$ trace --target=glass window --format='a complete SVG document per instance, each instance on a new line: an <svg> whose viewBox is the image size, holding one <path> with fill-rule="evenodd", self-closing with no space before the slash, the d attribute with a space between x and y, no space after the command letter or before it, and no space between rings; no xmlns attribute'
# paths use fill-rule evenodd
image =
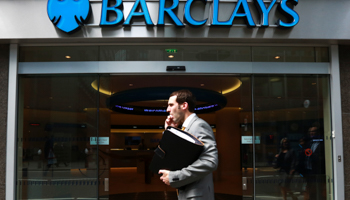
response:
<svg viewBox="0 0 350 200"><path fill-rule="evenodd" d="M315 51L314 47L252 47L253 57L252 61L261 62L315 62Z"/></svg>
<svg viewBox="0 0 350 200"><path fill-rule="evenodd" d="M332 198L332 158L330 116L330 108L329 77L325 75L295 76L284 75L275 75L271 76L254 76L254 82L253 86L254 90L253 98L254 104L254 118L255 136L261 138L261 144L255 143L256 185L256 195L257 199L270 199L274 198L289 199L315 199L320 200Z"/></svg>
<svg viewBox="0 0 350 200"><path fill-rule="evenodd" d="M199 90L198 95L202 95L203 91L215 92L226 101L220 110L197 111L198 115L212 126L219 152L219 164L217 170L213 172L214 189L216 199L309 199L313 197L318 200L331 199L333 195L332 174L332 155L330 118L329 75L222 75L218 76L208 75L104 75L22 75L19 79L17 180L17 199L127 199L156 197L160 199L177 199L175 189L165 185L159 180L159 176L148 169L155 149L161 140L166 112L149 114L146 110L166 110L168 96L159 92L159 88L168 88L168 95L177 87ZM131 99L120 97L113 101L112 96L135 92ZM137 98L151 93L156 94L157 99L141 100ZM197 97L199 105L208 105L207 98ZM121 105L117 104L119 100L123 101Z"/></svg>
<svg viewBox="0 0 350 200"><path fill-rule="evenodd" d="M35 46L33 47L25 46L20 48L20 62L61 62L82 61L98 61L98 46Z"/></svg>
<svg viewBox="0 0 350 200"><path fill-rule="evenodd" d="M219 46L188 46L184 45L180 46L176 45L160 46L142 46L138 45L136 46L133 45L129 46L101 46L100 51L100 60L103 61L250 61L251 55L250 51L250 47Z"/></svg>
<svg viewBox="0 0 350 200"><path fill-rule="evenodd" d="M104 45L102 46L58 46L54 47L46 46L37 46L33 47L25 46L20 48L20 62L45 62L54 61L58 62L81 61L209 61L232 62L329 62L329 56L328 47L260 47L217 45L129 45Z"/></svg>
<svg viewBox="0 0 350 200"><path fill-rule="evenodd" d="M77 199L97 199L98 186L104 184L98 178L97 168L99 160L96 145L92 143L97 135L97 102L98 92L91 87L91 82L97 79L97 75L91 75L87 76L20 76L19 81L18 126L18 136L17 145L18 149L17 162L17 199L64 199L68 198Z"/></svg>

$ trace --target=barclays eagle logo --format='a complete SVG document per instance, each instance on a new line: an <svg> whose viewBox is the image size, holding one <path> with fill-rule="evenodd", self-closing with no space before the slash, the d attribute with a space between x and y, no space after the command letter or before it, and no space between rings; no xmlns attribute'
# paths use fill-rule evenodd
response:
<svg viewBox="0 0 350 200"><path fill-rule="evenodd" d="M84 24L88 19L91 13L91 9L89 0L48 0L47 9L48 15L53 24L58 28L66 33L70 33L80 28L80 26Z"/></svg>

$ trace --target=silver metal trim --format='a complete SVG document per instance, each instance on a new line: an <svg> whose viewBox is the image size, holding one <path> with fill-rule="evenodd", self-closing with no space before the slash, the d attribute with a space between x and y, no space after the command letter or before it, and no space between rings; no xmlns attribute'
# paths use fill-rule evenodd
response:
<svg viewBox="0 0 350 200"><path fill-rule="evenodd" d="M331 59L331 74L330 78L331 98L332 132L334 133L333 144L333 161L334 183L334 196L336 200L340 200L345 199L344 168L344 161L338 162L338 155L343 155L343 142L342 123L342 119L341 96L340 78L339 61L339 54L338 45L331 45L330 49Z"/></svg>
<svg viewBox="0 0 350 200"><path fill-rule="evenodd" d="M191 43L181 42L177 40L177 42L176 43L172 42L161 42L153 43L147 42L143 43L139 43L123 42L125 43L119 42L115 42L103 43L105 42L96 43L90 44L92 43L74 43L73 41L70 43L64 43L66 42L58 43L26 43L20 44L19 43L20 47L35 46L35 47L42 46L58 46L56 47L63 46L100 46L98 45L105 46L159 46L165 45L188 46L221 46L244 47L329 47L329 44L311 43L257 43Z"/></svg>
<svg viewBox="0 0 350 200"><path fill-rule="evenodd" d="M94 61L90 62L19 62L18 74L60 74L91 73L118 73L123 74L128 73L132 74L139 73L184 74L219 74L228 73L251 74L330 74L330 63L296 62L232 62L200 61L196 62L192 61L175 61L171 62L167 61ZM182 72L167 72L165 67L169 65L180 66L186 66L186 71Z"/></svg>
<svg viewBox="0 0 350 200"><path fill-rule="evenodd" d="M251 100L252 112L251 110L252 116L252 130L253 136L252 134L253 140L253 199L256 200L256 181L255 183L256 177L256 159L255 152L256 154L255 141L255 112L254 95L254 90L255 78L253 74L251 77Z"/></svg>
<svg viewBox="0 0 350 200"><path fill-rule="evenodd" d="M16 183L15 179L16 175L16 161L17 156L16 152L17 124L17 87L18 53L18 44L10 44L9 67L8 90L8 94L7 127L7 136L6 159L6 200L15 200Z"/></svg>

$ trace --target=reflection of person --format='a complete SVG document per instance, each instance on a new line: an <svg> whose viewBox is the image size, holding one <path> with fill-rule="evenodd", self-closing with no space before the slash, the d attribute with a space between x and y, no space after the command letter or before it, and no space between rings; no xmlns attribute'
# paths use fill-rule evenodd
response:
<svg viewBox="0 0 350 200"><path fill-rule="evenodd" d="M146 150L146 147L144 143L144 139L142 139L139 144L138 146L138 150Z"/></svg>
<svg viewBox="0 0 350 200"><path fill-rule="evenodd" d="M290 148L290 144L288 138L283 138L280 143L281 145L279 154L276 155L273 163L274 167L275 168L279 168L281 179L280 183L281 191L284 200L288 199L287 198L287 192L288 194L289 192L293 199L297 199L290 190L290 184L295 170L296 162L296 158L294 150Z"/></svg>
<svg viewBox="0 0 350 200"><path fill-rule="evenodd" d="M178 200L186 199L190 199L194 200L199 199L205 199L210 200L214 199L214 193L212 173L217 167L218 163L218 151L217 151L215 138L211 128L208 123L198 117L194 112L195 98L191 92L187 90L181 90L172 93L169 98L167 111L170 114L165 121L165 129L168 126L172 126L177 127L181 122L184 130L194 135L204 143L204 149L199 158L193 163L187 167L177 171L159 170L159 174L163 174L160 179L166 184L178 189Z"/></svg>
<svg viewBox="0 0 350 200"><path fill-rule="evenodd" d="M69 152L68 148L64 142L60 142L62 143L58 143L54 145L54 151L57 158L57 161L56 166L59 167L59 164L62 163L67 167L68 166L67 161L68 163L68 150Z"/></svg>
<svg viewBox="0 0 350 200"><path fill-rule="evenodd" d="M303 176L304 176L306 172L305 165L306 156L305 152L307 143L305 137L304 137L299 140L299 144L297 149L296 152L297 158L297 162L295 170L300 174Z"/></svg>
<svg viewBox="0 0 350 200"><path fill-rule="evenodd" d="M308 129L309 138L309 142L307 146L311 153L306 156L305 163L307 186L308 199L325 199L323 192L325 185L325 157L323 137L318 126L313 126Z"/></svg>
<svg viewBox="0 0 350 200"><path fill-rule="evenodd" d="M45 143L44 151L45 157L45 158L47 161L47 168L44 174L45 175L52 165L57 163L57 160L55 156L53 148L54 146L54 139L52 135L48 137Z"/></svg>

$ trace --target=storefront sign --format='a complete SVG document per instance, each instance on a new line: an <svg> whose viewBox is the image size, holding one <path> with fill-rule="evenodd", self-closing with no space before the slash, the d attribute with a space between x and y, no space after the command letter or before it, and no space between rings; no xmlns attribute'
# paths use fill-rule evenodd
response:
<svg viewBox="0 0 350 200"><path fill-rule="evenodd" d="M85 24L89 17L91 12L91 8L89 0L48 0L48 4L47 9L50 20L61 30L68 33L72 32L78 29L81 25ZM114 6L109 6L112 0L102 0L100 26L114 26L118 25L131 26L132 19L136 17L143 17L147 25L151 26L156 25L152 20L145 0L135 0L132 8L129 14L124 19L123 4L123 0L116 0ZM253 19L251 9L256 9L250 7L247 0L237 0L235 7L231 15L227 21L218 21L220 1L218 0L213 0L213 12L211 12L212 16L199 21L194 19L191 12L192 4L196 0L187 0L184 9L183 21L188 25L196 27L201 26L207 23L208 18L212 18L211 26L232 26L235 18L244 18L248 27L255 27L256 23ZM259 21L261 27L269 27L269 15L273 6L277 4L279 12L289 20L285 22L280 19L275 23L280 27L294 27L299 21L299 15L291 8L287 5L288 1L292 5L297 5L299 0L282 0L278 3L277 0L272 0L266 7L266 3L262 0L253 0L256 7L260 14ZM174 11L178 8L179 0L172 0L172 5L166 8L165 4L166 0L159 0L159 5L157 26L164 26L164 22L165 14L167 14L175 25L179 27L186 26L179 18ZM109 14L114 13L117 17L111 21L109 19ZM208 2L205 0L200 0L205 4Z"/></svg>

